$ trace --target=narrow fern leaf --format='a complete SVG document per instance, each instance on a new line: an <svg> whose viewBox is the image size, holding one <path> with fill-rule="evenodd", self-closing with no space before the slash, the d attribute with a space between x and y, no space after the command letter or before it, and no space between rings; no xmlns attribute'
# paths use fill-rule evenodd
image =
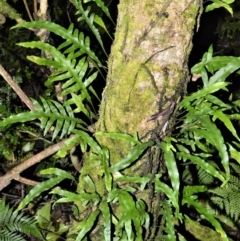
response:
<svg viewBox="0 0 240 241"><path fill-rule="evenodd" d="M210 223L215 227L216 231L220 234L223 241L228 241L227 235L226 234L219 222L215 219L213 215L209 214L209 213L206 209L206 208L202 206L199 202L199 201L194 200L194 198L192 197L186 197L184 198L183 198L182 202L183 206L184 204L188 204L188 205L193 207L196 208L197 211L207 219L209 223Z"/></svg>
<svg viewBox="0 0 240 241"><path fill-rule="evenodd" d="M44 21L34 21L30 22L23 22L18 24L11 28L23 27L28 28L36 28L45 29L56 34L57 35L65 39L68 43L73 45L81 49L87 54L95 61L99 64L101 64L101 63L93 51L90 50L89 43L89 38L87 42L84 39L84 34L82 33L78 36L77 36L72 33L73 31L73 25L70 25L69 29L65 29L65 28L59 25L52 22Z"/></svg>
<svg viewBox="0 0 240 241"><path fill-rule="evenodd" d="M37 225L36 219L34 217L30 217L22 213L16 212L18 213L13 213L11 217L11 220L7 225L10 231L10 229L12 230L12 232L16 232L21 233L27 235L31 235L41 239L42 240L44 240L39 229ZM10 224L11 226L11 229L10 227ZM11 224L9 223L11 222Z"/></svg>
<svg viewBox="0 0 240 241"><path fill-rule="evenodd" d="M154 142L150 141L145 143L140 143L133 147L133 148L124 159L121 160L112 166L111 166L109 170L112 172L116 172L126 168L132 164L133 162L137 161L137 160L142 153L149 147L153 145L153 143Z"/></svg>
<svg viewBox="0 0 240 241"><path fill-rule="evenodd" d="M47 43L44 43L40 41L37 41L33 42L29 42L18 44L24 47L38 48L47 52L51 54L55 60L56 62L61 63L61 68L62 74L59 74L57 78L56 74L55 76L45 83L48 85L54 80L54 81L58 80L63 80L66 78L71 77L70 81L78 84L74 85L71 89L63 91L62 94L63 96L75 91L81 90L85 95L88 101L91 103L91 98L89 94L84 85L82 80L86 72L88 65L85 57L81 59L77 65L76 67L75 60L73 60L66 58L65 57L61 52L54 47ZM61 87L64 89L69 85L69 81L68 81ZM67 73L64 72L66 71Z"/></svg>
<svg viewBox="0 0 240 241"><path fill-rule="evenodd" d="M109 170L109 152L107 148L105 147L103 147L102 150L102 155L101 159L103 168L104 169L104 173L105 185L108 192L110 192L112 189L112 180L113 182L111 174Z"/></svg>
<svg viewBox="0 0 240 241"><path fill-rule="evenodd" d="M3 241L26 241L26 239L20 234L8 232L4 231L6 232L0 231L0 240Z"/></svg>
<svg viewBox="0 0 240 241"><path fill-rule="evenodd" d="M109 32L108 31L106 26L101 17L97 15L95 15L94 18L94 22L96 23L103 28L110 38L113 40Z"/></svg>
<svg viewBox="0 0 240 241"><path fill-rule="evenodd" d="M71 78L72 78L72 76L70 72L65 70L63 71L57 71L51 74L51 75L45 83L45 86L49 87L50 86L51 86L53 82L65 80Z"/></svg>
<svg viewBox="0 0 240 241"><path fill-rule="evenodd" d="M234 127L229 117L220 110L216 110L215 112L214 110L213 117L213 121L218 118L226 127L239 142L240 140L240 138L239 138L235 128Z"/></svg>
<svg viewBox="0 0 240 241"><path fill-rule="evenodd" d="M214 104L220 107L229 109L233 107L229 104L224 103L224 102L215 96L210 94L208 95L207 96L206 94L205 99Z"/></svg>
<svg viewBox="0 0 240 241"><path fill-rule="evenodd" d="M217 71L209 80L209 85L211 85L217 82L224 82L228 76L234 72L238 69L240 68L240 58L236 58L230 62L225 66L224 66Z"/></svg>
<svg viewBox="0 0 240 241"><path fill-rule="evenodd" d="M68 139L65 143L67 144L61 148L55 155L57 157L63 158L68 155L70 150L76 146L79 145L80 141L81 141L81 137L77 135L74 135L69 138Z"/></svg>
<svg viewBox="0 0 240 241"><path fill-rule="evenodd" d="M54 132L52 138L53 141L61 130L62 131L61 136L63 137L68 131L68 129L66 129L62 128L64 124L64 122L66 121L62 120L57 119L57 121ZM57 107L58 113L59 111L61 115L66 116L67 116L67 114L63 106L56 101L52 100L50 101ZM51 106L53 106L52 104Z"/></svg>
<svg viewBox="0 0 240 241"><path fill-rule="evenodd" d="M164 240L175 241L176 241L176 237L174 225L174 219L172 211L172 206L168 203L166 201L162 203L163 207L162 211L159 213L164 216L166 221L165 227L162 229L168 234L164 236Z"/></svg>
<svg viewBox="0 0 240 241"><path fill-rule="evenodd" d="M166 165L171 182L174 193L173 195L175 198L171 200L174 207L175 207L176 211L176 216L179 216L179 204L178 206L179 200L179 188L180 184L179 177L179 172L177 167L175 158L173 153L171 149L173 149L173 147L169 140L166 140L166 142L162 142L160 146L163 151Z"/></svg>
<svg viewBox="0 0 240 241"><path fill-rule="evenodd" d="M73 133L80 135L84 141L86 143L91 147L96 154L101 155L102 155L102 149L100 145L91 137L85 132L80 130L73 130Z"/></svg>
<svg viewBox="0 0 240 241"><path fill-rule="evenodd" d="M64 179L69 179L75 182L76 182L74 177L72 175L65 171L61 169L57 168L49 168L47 169L41 170L40 173L42 175L55 175L63 178Z"/></svg>
<svg viewBox="0 0 240 241"><path fill-rule="evenodd" d="M52 178L39 184L31 189L31 190L24 198L19 205L17 209L17 211L21 210L22 209L31 202L34 198L38 197L41 193L52 188L53 187L57 184L61 182L64 178L65 177L57 176L59 177Z"/></svg>
<svg viewBox="0 0 240 241"><path fill-rule="evenodd" d="M154 180L155 188L156 192L162 192L169 198L170 202L174 204L174 203L176 204L177 202L174 190L168 186L168 185L164 183L159 180L159 175L156 175L155 179Z"/></svg>
<svg viewBox="0 0 240 241"><path fill-rule="evenodd" d="M203 125L207 130L208 134L203 137L207 137L206 141L210 141L210 143L214 145L217 149L221 158L221 162L225 170L226 174L226 182L229 180L230 176L229 158L224 140L220 131L217 127L210 119L208 116L200 116L199 119ZM202 132L203 134L203 130L199 130ZM211 137L208 135L211 134ZM225 183L222 184L225 185Z"/></svg>
<svg viewBox="0 0 240 241"><path fill-rule="evenodd" d="M65 121L64 128L62 128L68 130L67 134L69 134L67 135L71 134L74 129L77 125L78 123L74 121L66 120ZM69 114L69 117L75 119L73 112L73 111L70 106L66 106L67 113ZM69 125L68 123L70 123L70 127Z"/></svg>
<svg viewBox="0 0 240 241"><path fill-rule="evenodd" d="M167 141L168 142L162 142L160 146L163 151L164 155L164 157L166 165L173 189L174 189L174 191L178 193L179 191L180 184L179 177L179 173L174 155L171 149L172 149L172 145L171 143Z"/></svg>
<svg viewBox="0 0 240 241"><path fill-rule="evenodd" d="M215 167L198 157L187 153L179 152L177 154L178 157L183 159L184 160L189 160L193 163L201 167L202 169L223 182L225 182L226 181L224 177L221 174Z"/></svg>
<svg viewBox="0 0 240 241"><path fill-rule="evenodd" d="M100 213L100 210L96 210L92 212L90 216L89 216L87 220L83 221L77 226L75 230L79 231L79 233L76 239L76 241L80 241L83 240L83 239L86 235L94 226L94 224L97 218Z"/></svg>
<svg viewBox="0 0 240 241"><path fill-rule="evenodd" d="M104 231L103 229L104 236L104 240L107 241L111 241L112 234L111 229L111 214L110 209L107 202L103 200L100 205L100 209L103 217L103 221Z"/></svg>
<svg viewBox="0 0 240 241"><path fill-rule="evenodd" d="M94 25L93 23L94 21L94 14L92 13L88 16L90 12L91 8L90 6L84 11L81 1L75 0L73 0L75 6L78 10L76 14L80 14L81 15L78 19L78 21L85 20L91 30L95 36L103 50L107 57L107 54L104 47L101 37L98 30Z"/></svg>
<svg viewBox="0 0 240 241"><path fill-rule="evenodd" d="M87 3L91 1L94 1L97 5L97 6L101 8L102 10L112 22L113 24L114 22L111 17L110 13L108 9L105 5L103 1L101 0L85 0L82 2Z"/></svg>
<svg viewBox="0 0 240 241"><path fill-rule="evenodd" d="M220 89L224 89L229 83L223 82L218 82L211 85L207 86L200 90L187 97L186 97L182 100L180 104L180 108L184 107L189 105L190 102L200 98L204 97L209 94L213 93L220 90Z"/></svg>
<svg viewBox="0 0 240 241"><path fill-rule="evenodd" d="M23 122L31 121L39 118L43 117L43 112L33 111L29 111L31 112L26 112L15 115L13 115L1 121L0 122L0 127L2 127L16 123Z"/></svg>
<svg viewBox="0 0 240 241"><path fill-rule="evenodd" d="M74 103L77 107L78 108L74 109L74 112L77 113L83 112L90 120L90 114L88 110L86 108L83 102L84 97L83 99L82 94L77 95L73 93L72 95L72 99L74 102ZM66 104L68 104L71 102L66 102Z"/></svg>
<svg viewBox="0 0 240 241"><path fill-rule="evenodd" d="M30 55L32 56L27 56L27 59L39 65L47 66L52 67L56 69L60 69L61 68L61 64L55 61L56 60L50 60L45 58L37 57L39 56L34 56ZM18 45L20 45L19 43Z"/></svg>
<svg viewBox="0 0 240 241"><path fill-rule="evenodd" d="M233 146L228 143L229 149L230 154L231 158L235 159L239 164L240 166L240 152L236 150Z"/></svg>
<svg viewBox="0 0 240 241"><path fill-rule="evenodd" d="M141 185L140 189L143 190L144 190L144 189L149 181L150 181L151 177L150 175L144 176L132 176L132 177L124 175L125 176L120 177L115 180L116 183L121 182L126 183L124 182L131 183L140 183Z"/></svg>

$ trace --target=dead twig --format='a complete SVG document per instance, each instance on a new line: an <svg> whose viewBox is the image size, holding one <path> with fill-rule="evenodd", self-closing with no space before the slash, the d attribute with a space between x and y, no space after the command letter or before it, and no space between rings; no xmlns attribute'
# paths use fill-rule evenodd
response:
<svg viewBox="0 0 240 241"><path fill-rule="evenodd" d="M8 74L1 64L0 65L0 74L11 87L17 94L19 96L23 103L25 103L29 109L33 111L37 109L36 108L33 104L32 102L28 97L17 84L18 83L15 83L11 76Z"/></svg>
<svg viewBox="0 0 240 241"><path fill-rule="evenodd" d="M59 150L64 146L66 145L66 143L69 139L70 138L66 139L65 139L60 142L49 147L43 151L33 156L27 160L20 164L15 167L3 176L0 177L0 191L4 188L10 184L11 180L23 181L25 183L26 179L20 177L20 173L39 162L40 162L47 157L55 153ZM29 185L29 179L27 182L28 182Z"/></svg>

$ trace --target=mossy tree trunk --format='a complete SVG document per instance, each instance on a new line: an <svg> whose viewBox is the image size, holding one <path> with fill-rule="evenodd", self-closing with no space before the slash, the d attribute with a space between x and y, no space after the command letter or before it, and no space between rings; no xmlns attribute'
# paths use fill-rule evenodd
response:
<svg viewBox="0 0 240 241"><path fill-rule="evenodd" d="M104 91L100 111L100 116L97 126L97 131L112 132L119 132L131 134L138 132L139 137L150 136L146 134L157 127L162 122L152 121L148 121L151 116L171 106L172 103L177 101L179 97L184 95L189 74L187 65L188 57L192 47L191 41L194 29L199 12L199 6L198 1L186 0L181 1L173 0L155 0L151 1L147 0L136 1L121 0L118 7L119 13L114 43L111 50L111 54L108 62L109 72L107 78L107 84ZM112 161L116 161L130 151L129 147L118 144L108 139L99 139L99 142L110 149Z"/></svg>
<svg viewBox="0 0 240 241"><path fill-rule="evenodd" d="M192 47L192 38L195 25L196 26L198 17L200 13L200 3L196 0L130 0L121 0L118 9L118 17L115 38L108 63L108 69L107 84L102 96L102 101L100 107L100 115L96 127L96 132L117 132L126 133L132 135L138 133L139 138L144 141L151 139L154 135L165 134L162 130L163 126L168 120L164 117L164 123L160 120L154 120L148 121L151 116L164 110L168 110L166 116L170 118L174 118L173 111L170 107L174 107L177 102L185 93L186 87L189 78L188 66L187 68L188 57ZM100 195L104 195L105 191L102 177L98 174L101 173L99 161L92 158L86 158L81 171L79 186L79 190L91 191L85 181L84 177L89 174L95 183L97 191ZM129 153L131 147L129 143L104 137L100 135L96 135L98 142L109 149L111 165L119 161ZM133 166L123 172L128 175L141 175L156 172L158 163L152 163L149 166L147 155L145 155ZM143 196L139 195L153 208L152 212L154 213L154 205L150 204L148 196Z"/></svg>

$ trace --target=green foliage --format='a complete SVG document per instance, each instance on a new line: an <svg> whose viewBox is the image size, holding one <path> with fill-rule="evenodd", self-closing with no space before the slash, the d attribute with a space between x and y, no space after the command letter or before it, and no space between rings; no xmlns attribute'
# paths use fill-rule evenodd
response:
<svg viewBox="0 0 240 241"><path fill-rule="evenodd" d="M184 98L179 105L179 111L184 111L185 115L179 130L178 138L164 137L161 141L160 145L151 140L147 142L141 142L137 135L133 136L122 133L95 133L116 140L126 141L130 144L131 150L128 155L112 165L108 149L99 145L94 138L84 131L85 122L76 118L74 114L82 111L89 119L93 113L86 105L86 101L92 107L92 95L97 96L91 85L96 78L98 71L92 73L88 68L88 56L98 70L101 65L100 61L90 47L90 40L72 26L67 29L53 23L36 21L29 23L20 23L15 27L38 28L43 28L54 33L66 40L57 48L42 42L30 42L18 44L24 47L41 49L50 54L52 59L33 56L28 57L32 62L54 68L54 71L45 84L50 86L59 81L63 83L63 90L62 94L66 99L63 104L53 100L47 100L41 97L41 103L34 101L37 110L11 116L0 122L0 126L5 126L15 123L30 121L37 119L41 119L41 126L45 135L53 125L52 140L60 134L60 140L64 135L76 134L69 141L67 145L59 151L57 155L62 157L66 155L71 148L78 144L84 154L90 149L90 154L99 164L99 176L104 178L104 194L100 195L97 191L97 184L91 177L90 173L82 178L89 190L80 190L78 194L61 189L51 191L52 194L62 196L55 203L68 202L76 202L85 210L91 210L75 227L70 233L77 241L86 239L89 234L94 230L96 223L101 227L103 240L144 240L145 231L150 229L151 214L147 203L136 195L137 191L148 192L161 196L163 200L160 206L159 219L164 240L175 240L179 238L174 226L176 220L183 223L186 217L181 209L185 206L192 207L211 224L221 236L224 241L228 240L227 236L217 218L201 204L199 196L204 193L211 193L211 201L233 219L237 219L239 215L237 208L239 181L231 172L240 173L240 168L236 163L240 164L239 152L240 146L234 142L227 141L219 125L223 126L234 139L240 141L233 123L233 119L239 119L240 115L235 112L239 110L240 103L231 101L225 103L218 96L219 91L226 91L229 83L225 82L227 77L240 68L240 59L235 57L213 57L213 51L212 46L204 55L201 62L192 68L192 73L201 75L204 87L191 95ZM166 172L138 176L127 176L123 174L125 169L137 162L144 152L153 146L161 152ZM72 176L65 171L53 168L42 171L42 175L48 175L48 179L32 189L19 205L18 210L24 207L42 193L51 189L65 179L75 180ZM98 16L90 12L91 8L84 9L82 1L73 0L80 21L85 20L104 51L103 43L95 23L105 26ZM215 1L207 10L222 6L230 10L229 1ZM94 0L108 17L109 13L101 0ZM195 167L197 174L197 180L193 180L195 175L191 172L191 167ZM154 184L152 190L148 187L148 183ZM216 187L209 189L209 185L215 184ZM185 167L182 175L181 166Z"/></svg>
<svg viewBox="0 0 240 241"><path fill-rule="evenodd" d="M209 0L214 3L208 5L205 10L206 12L211 11L217 8L223 7L232 15L233 15L233 11L230 5L228 5L232 3L236 0Z"/></svg>
<svg viewBox="0 0 240 241"><path fill-rule="evenodd" d="M44 240L37 226L37 223L35 219L26 215L22 212L23 213L14 212L13 208L11 208L7 205L5 204L5 200L1 200L0 203L0 228L1 226L0 233L0 240L5 241L10 241L14 240L19 241L26 241L25 237L30 235L38 238L42 240Z"/></svg>

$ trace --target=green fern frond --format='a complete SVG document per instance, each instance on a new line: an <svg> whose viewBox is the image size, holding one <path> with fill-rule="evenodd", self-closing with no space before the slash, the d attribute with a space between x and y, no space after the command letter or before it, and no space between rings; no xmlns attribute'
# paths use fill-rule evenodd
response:
<svg viewBox="0 0 240 241"><path fill-rule="evenodd" d="M199 183L205 185L209 185L213 183L214 181L214 177L205 170L199 167L197 167L198 173L198 179Z"/></svg>
<svg viewBox="0 0 240 241"><path fill-rule="evenodd" d="M113 24L114 22L111 17L110 13L108 9L105 5L103 1L101 0L85 0L84 3L89 3L87 2L94 1L97 5L97 6L101 8L102 10L106 15L112 22Z"/></svg>
<svg viewBox="0 0 240 241"><path fill-rule="evenodd" d="M236 221L240 216L240 212L239 205L240 195L239 190L235 185L228 183L229 184L223 187L219 187L208 191L210 192L214 194L215 194L212 198L211 196L211 201L218 207L222 210L226 211L227 216L228 215Z"/></svg>
<svg viewBox="0 0 240 241"><path fill-rule="evenodd" d="M100 61L93 51L91 51L90 46L90 41L89 36L85 38L83 33L78 31L76 28L74 31L74 27L72 23L67 30L63 27L57 24L51 22L45 21L34 21L30 22L23 22L18 24L13 27L12 28L12 29L20 27L45 29L53 33L54 33L67 41L65 42L58 47L58 50L68 47L64 52L65 53L69 53L74 52L78 54L75 56L80 56L84 54L86 54L94 61L99 65L101 65Z"/></svg>
<svg viewBox="0 0 240 241"><path fill-rule="evenodd" d="M16 212L12 212L15 211L7 205L5 204L5 200L1 200L3 201L0 201L0 228L1 226L0 235L0 240L10 240L25 241L27 240L23 237L26 235L30 236L31 235L38 238L42 240L44 240L37 226L36 220L32 217L29 217L23 213Z"/></svg>
<svg viewBox="0 0 240 241"><path fill-rule="evenodd" d="M57 102L52 100L48 101L41 97L43 107L36 101L33 100L34 105L37 107L38 111L32 111L13 115L7 118L0 122L0 127L10 125L15 123L31 121L37 119L41 119L41 128L44 129L44 136L53 125L56 122L54 131L51 139L55 139L59 132L61 132L61 138L66 134L70 134L76 126L83 127L82 124L86 124L82 120L74 118L72 115L73 112L70 106L64 107Z"/></svg>
<svg viewBox="0 0 240 241"><path fill-rule="evenodd" d="M163 236L164 240L169 241L175 241L176 239L176 235L174 225L174 220L172 208L172 205L165 201L165 202L162 203L162 211L159 213L164 216L166 225L163 228L163 230L168 234L164 235Z"/></svg>
<svg viewBox="0 0 240 241"><path fill-rule="evenodd" d="M80 17L78 19L78 21L80 21L84 20L88 25L91 30L95 36L103 50L107 57L107 54L103 44L102 39L98 30L94 25L94 22L95 14L90 12L91 9L90 5L89 7L88 5L87 10L84 10L82 5L82 1L77 0L73 0L75 6L78 11L75 13L80 15ZM88 14L90 13L90 15Z"/></svg>
<svg viewBox="0 0 240 241"><path fill-rule="evenodd" d="M234 172L238 175L240 175L240 165L235 163L230 163L230 165Z"/></svg>
<svg viewBox="0 0 240 241"><path fill-rule="evenodd" d="M87 89L90 84L96 79L98 72L95 72L86 79L84 79L88 68L88 62L85 57L81 58L78 62L76 60L77 54L73 52L69 53L67 57L54 47L47 43L44 43L40 41L34 41L32 42L20 43L17 45L29 48L37 48L45 51L46 52L50 53L54 60L50 60L34 56L28 56L29 60L40 65L44 65L53 67L57 69L57 71L53 73L50 77L45 83L46 86L50 86L56 81L66 81L62 86L63 91L60 95L64 96L75 93L81 93L82 101L86 98L88 102L92 104L91 97Z"/></svg>

